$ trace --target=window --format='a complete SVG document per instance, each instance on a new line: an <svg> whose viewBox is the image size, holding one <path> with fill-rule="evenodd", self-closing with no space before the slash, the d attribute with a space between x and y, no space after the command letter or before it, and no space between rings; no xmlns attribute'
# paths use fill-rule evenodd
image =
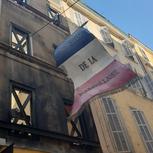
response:
<svg viewBox="0 0 153 153"><path fill-rule="evenodd" d="M87 18L80 13L76 11L74 12L76 23L78 26L82 26L87 20ZM83 27L87 29L87 25L86 25Z"/></svg>
<svg viewBox="0 0 153 153"><path fill-rule="evenodd" d="M144 142L147 149L148 153L153 153L153 137L149 127L146 120L143 112L135 108L131 108L133 114L136 121L136 122L141 134L141 136Z"/></svg>
<svg viewBox="0 0 153 153"><path fill-rule="evenodd" d="M48 15L50 19L52 19L54 24L59 24L60 20L60 17L58 12L54 10L50 7L48 7Z"/></svg>
<svg viewBox="0 0 153 153"><path fill-rule="evenodd" d="M146 96L146 93L144 88L141 82L141 78L138 76L134 81L130 81L129 84L131 89L135 91L137 92L135 93L142 95L142 96Z"/></svg>
<svg viewBox="0 0 153 153"><path fill-rule="evenodd" d="M147 61L149 61L149 60L145 52L142 48L139 48L141 52L143 58Z"/></svg>
<svg viewBox="0 0 153 153"><path fill-rule="evenodd" d="M69 121L67 123L69 134L70 136L77 137L82 137L82 134L80 124L79 118L75 118L77 119Z"/></svg>
<svg viewBox="0 0 153 153"><path fill-rule="evenodd" d="M143 80L144 78L144 82L146 89L148 98L153 99L153 81L149 75L147 74L146 73L144 77Z"/></svg>
<svg viewBox="0 0 153 153"><path fill-rule="evenodd" d="M121 122L119 118L119 117L114 101L109 97L103 97L102 99L107 117L111 130L112 134L113 134L113 138L114 138L117 149L117 151L122 152L130 152L130 150L127 139L124 132Z"/></svg>
<svg viewBox="0 0 153 153"><path fill-rule="evenodd" d="M134 60L134 56L131 44L126 40L125 39L122 43L122 45L123 51L124 51L126 56L131 59Z"/></svg>
<svg viewBox="0 0 153 153"><path fill-rule="evenodd" d="M146 96L146 93L144 88L143 87L142 82L141 84L141 79L138 75L138 77L136 77L136 79L132 81L129 82L130 88L136 92L138 94L143 95L141 96Z"/></svg>
<svg viewBox="0 0 153 153"><path fill-rule="evenodd" d="M74 120L67 120L68 134L71 136L78 137L82 137L82 135L80 127L80 123L79 118L75 118ZM69 100L65 99L63 99L64 103L65 113L66 117L70 117L69 116L71 112L73 102Z"/></svg>
<svg viewBox="0 0 153 153"><path fill-rule="evenodd" d="M11 94L11 123L13 123L23 125L31 125L32 123L32 112L31 108L32 98L32 91L30 90L28 90L17 85L12 85Z"/></svg>
<svg viewBox="0 0 153 153"><path fill-rule="evenodd" d="M77 117L75 119L67 120L68 133L70 136L83 138L89 140L97 140L97 134L95 128L95 126L92 116L89 105L88 107L86 107L82 113ZM73 102L72 102L65 100L64 99L65 111L66 117L69 117L72 107ZM92 130L92 134L91 132Z"/></svg>
<svg viewBox="0 0 153 153"><path fill-rule="evenodd" d="M27 54L30 54L30 46L29 33L24 30L23 29L18 27L19 26L12 25L11 40L11 44L12 48L13 48L19 51L20 52Z"/></svg>
<svg viewBox="0 0 153 153"><path fill-rule="evenodd" d="M78 137L82 137L82 135L80 123L78 116L77 118L76 118L73 120L67 120L68 134L71 136ZM65 108L65 113L67 118L70 114L72 106L72 102L70 102L66 100L64 100Z"/></svg>
<svg viewBox="0 0 153 153"><path fill-rule="evenodd" d="M134 90L137 94L139 94L143 96L146 96L146 92L144 88L143 83L142 77L139 76L136 70L137 69L131 68L133 67L129 64L126 65L130 68L128 69L130 69L136 73L137 75L137 77L133 80L129 81L129 85L130 89Z"/></svg>
<svg viewBox="0 0 153 153"><path fill-rule="evenodd" d="M114 46L112 38L111 37L111 36L107 27L102 27L100 31L102 37L104 42L107 44L109 44L113 45L112 47L114 47Z"/></svg>

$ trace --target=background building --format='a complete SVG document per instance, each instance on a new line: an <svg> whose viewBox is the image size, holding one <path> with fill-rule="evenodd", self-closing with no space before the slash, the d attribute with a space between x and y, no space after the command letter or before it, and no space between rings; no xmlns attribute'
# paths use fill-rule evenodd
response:
<svg viewBox="0 0 153 153"><path fill-rule="evenodd" d="M89 123L85 130L82 123L81 127L85 132L80 134L73 121L70 123L72 130L76 135L81 134L79 137L70 136L68 130L65 108L65 106L73 103L73 86L72 81L68 79L64 71L56 67L56 63L53 54L55 46L62 42L69 34L69 30L66 19L61 15L57 15L55 19L50 18L55 15L48 14L49 12L48 2L43 0L1 0L0 5L0 83L0 151L4 149L9 145L14 144L14 153L29 152L33 153L48 152L57 152L64 153L71 152L75 153L80 152L84 153L87 152L99 152L99 143L92 138L85 136L86 129L92 128ZM45 25L47 25L43 30L39 30ZM56 14L55 9L54 12Z"/></svg>
<svg viewBox="0 0 153 153"><path fill-rule="evenodd" d="M93 116L99 138L103 152L109 153L130 152L142 153L146 152L151 153L153 152L153 120L152 122L153 111L152 113L153 106L152 102L153 98L153 54L151 50L132 36L126 34L116 27L109 21L104 17L93 10L87 6L79 2L74 5L75 1L71 0L66 0L57 2L60 4L60 9L57 11L61 12L69 7L73 5L73 7L69 9L65 12L63 14L67 19L69 27L71 33L73 32L80 26L87 21L89 22L85 26L88 30L94 34L105 47L109 54L116 57L119 61L129 66L129 68L136 72L138 75L136 82L131 82L129 87L125 90L115 94L104 97L98 97L94 98L90 104L90 108ZM50 1L50 7L54 7L52 4L58 1Z"/></svg>

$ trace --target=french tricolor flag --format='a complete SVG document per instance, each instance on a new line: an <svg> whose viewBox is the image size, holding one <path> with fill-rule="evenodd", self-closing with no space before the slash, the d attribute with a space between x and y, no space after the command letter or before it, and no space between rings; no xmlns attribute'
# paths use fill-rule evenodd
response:
<svg viewBox="0 0 153 153"><path fill-rule="evenodd" d="M91 33L86 29L80 28L70 36L61 44L56 48L55 53L55 57L58 67L64 66L66 70L69 77L73 80L75 89L74 102L71 112L70 116L73 117L77 115L83 107L90 99L99 94L105 95L111 93L116 92L116 90L123 88L128 82L136 77L136 74L132 71L125 65L114 59L107 51L102 43Z"/></svg>

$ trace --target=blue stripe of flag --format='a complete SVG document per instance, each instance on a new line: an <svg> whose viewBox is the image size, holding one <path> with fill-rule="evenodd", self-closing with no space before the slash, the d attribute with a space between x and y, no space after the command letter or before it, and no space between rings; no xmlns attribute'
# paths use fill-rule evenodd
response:
<svg viewBox="0 0 153 153"><path fill-rule="evenodd" d="M90 33L87 29L81 28L80 28L77 30L71 35L61 44L56 48L55 52L54 56L55 54L55 59L58 67L60 65L63 63L74 54L78 52L81 49L91 42L95 37L94 35Z"/></svg>

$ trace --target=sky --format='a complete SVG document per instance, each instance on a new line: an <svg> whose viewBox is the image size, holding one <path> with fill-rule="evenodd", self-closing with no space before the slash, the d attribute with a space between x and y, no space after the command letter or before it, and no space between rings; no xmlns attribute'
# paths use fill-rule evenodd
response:
<svg viewBox="0 0 153 153"><path fill-rule="evenodd" d="M145 45L153 50L153 0L82 0L82 2L86 4L96 11L104 16L112 23L124 32L132 35Z"/></svg>

